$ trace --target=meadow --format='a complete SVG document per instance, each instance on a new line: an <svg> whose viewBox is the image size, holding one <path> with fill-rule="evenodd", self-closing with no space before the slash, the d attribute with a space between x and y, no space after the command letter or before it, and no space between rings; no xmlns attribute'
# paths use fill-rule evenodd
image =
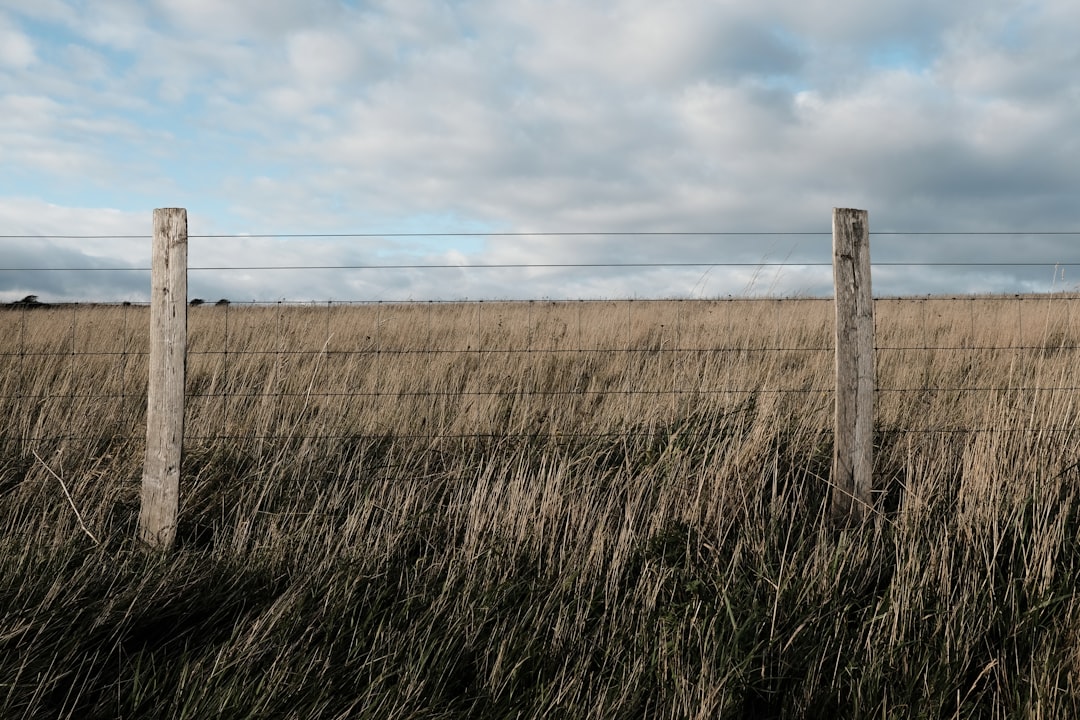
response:
<svg viewBox="0 0 1080 720"><path fill-rule="evenodd" d="M841 531L828 518L833 412L833 304L819 299L482 303L204 305L189 310L188 400L177 547L167 553L149 552L136 539L146 397L148 309L114 305L0 309L0 718L1062 718L1080 711L1080 605L1075 591L1080 551L1080 297L1049 295L877 300L876 507L871 522Z"/></svg>

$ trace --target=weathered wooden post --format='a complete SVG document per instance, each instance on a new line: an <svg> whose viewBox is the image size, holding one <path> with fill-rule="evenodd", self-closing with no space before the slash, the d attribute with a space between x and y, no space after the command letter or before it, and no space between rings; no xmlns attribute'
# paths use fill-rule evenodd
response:
<svg viewBox="0 0 1080 720"><path fill-rule="evenodd" d="M152 546L164 550L172 546L176 532L184 423L184 403L187 335L187 214L185 208L154 209L153 221L154 225L151 288L149 379L147 406L147 433L146 454L142 482L139 533L142 540Z"/></svg>
<svg viewBox="0 0 1080 720"><path fill-rule="evenodd" d="M869 516L873 504L872 493L875 374L874 325L869 242L868 212L864 210L835 208L833 212L833 260L836 318L836 389L834 453L832 475L832 516L837 523L848 524L861 522Z"/></svg>

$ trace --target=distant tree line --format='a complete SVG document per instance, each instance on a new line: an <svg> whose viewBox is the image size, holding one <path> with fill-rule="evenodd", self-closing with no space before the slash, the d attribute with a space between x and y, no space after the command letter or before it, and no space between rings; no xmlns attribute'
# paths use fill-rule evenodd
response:
<svg viewBox="0 0 1080 720"><path fill-rule="evenodd" d="M14 301L8 304L9 307L15 308L28 309L46 307L48 304L39 300L37 295L28 295L20 300Z"/></svg>
<svg viewBox="0 0 1080 720"><path fill-rule="evenodd" d="M52 306L51 304L39 300L38 295L28 295L21 299L0 305L2 307L13 309L30 309L43 308ZM206 304L206 301L200 298L194 298L188 303L192 307L200 306ZM230 300L223 298L213 303L216 306L226 306L230 305ZM130 301L124 301L122 304L129 307L132 303Z"/></svg>

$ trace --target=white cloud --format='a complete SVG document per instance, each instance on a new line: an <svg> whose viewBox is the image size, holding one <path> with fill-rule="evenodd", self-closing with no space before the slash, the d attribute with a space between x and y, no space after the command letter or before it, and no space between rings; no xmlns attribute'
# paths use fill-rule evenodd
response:
<svg viewBox="0 0 1080 720"><path fill-rule="evenodd" d="M316 23L331 21L341 14L339 4L330 0L314 0L302 2L295 0L231 0L227 3L216 0L156 0L155 4L166 19L180 31L193 33L197 37L206 37L223 40L256 39L263 37L276 38L294 28Z"/></svg>
<svg viewBox="0 0 1080 720"><path fill-rule="evenodd" d="M127 51L138 51L148 42L152 41L152 37L148 38L149 16L143 3L136 0L100 0L86 7L78 7L78 17L68 16L69 28L97 44L116 50Z"/></svg>
<svg viewBox="0 0 1080 720"><path fill-rule="evenodd" d="M70 234L87 235L149 235L152 230L151 216L105 208L81 208L60 206L29 197L5 197L0 200L0 222L4 229L3 235L45 236ZM94 255L107 255L110 245L85 241L81 247ZM148 249L144 257L149 258ZM116 243L114 239L107 243Z"/></svg>
<svg viewBox="0 0 1080 720"><path fill-rule="evenodd" d="M306 85L321 85L334 86L348 82L358 69L360 53L355 41L340 33L327 30L308 30L291 35L287 40L287 51L289 62L296 76L297 81Z"/></svg>
<svg viewBox="0 0 1080 720"><path fill-rule="evenodd" d="M37 62L37 58L34 45L30 38L15 26L4 15L0 13L0 67L19 69L27 68Z"/></svg>
<svg viewBox="0 0 1080 720"><path fill-rule="evenodd" d="M889 229L1071 227L1080 224L1074 202L1080 183L1080 144L1074 138L1080 107L1080 48L1071 36L1080 11L1064 0L939 3L765 0L759 3L532 0L343 3L332 1L103 0L92 5L50 0L29 4L0 0L0 34L14 32L29 45L0 41L0 123L0 157L11 172L0 197L38 197L40 213L71 220L64 208L187 203L203 226L226 231L442 230L440 223L506 230L827 230L831 206L868 206L875 226ZM749 241L738 251L695 236L654 240L601 236L566 240L548 238L517 245L466 240L486 258L650 258L815 255L818 240ZM624 276L568 279L566 287L624 289ZM469 291L518 292L517 278L484 281ZM911 243L911 252L949 253L948 243ZM686 284L684 275L651 277L667 291ZM256 246L221 246L223 264ZM541 273L529 281L553 295L557 280ZM379 252L427 253L391 240ZM415 278L398 278L387 287L418 292ZM291 257L292 249L270 243L258 251Z"/></svg>

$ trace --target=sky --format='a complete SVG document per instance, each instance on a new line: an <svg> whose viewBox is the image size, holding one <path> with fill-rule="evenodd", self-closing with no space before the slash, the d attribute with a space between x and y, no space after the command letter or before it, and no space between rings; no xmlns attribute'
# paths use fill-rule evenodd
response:
<svg viewBox="0 0 1080 720"><path fill-rule="evenodd" d="M190 294L210 300L323 300L542 299L831 295L831 209L851 206L869 210L875 295L1073 290L1080 286L1080 4L1073 0L879 0L393 0L370 2L331 0L0 0L0 302L35 294L44 300L146 300L153 208L188 208Z"/></svg>

